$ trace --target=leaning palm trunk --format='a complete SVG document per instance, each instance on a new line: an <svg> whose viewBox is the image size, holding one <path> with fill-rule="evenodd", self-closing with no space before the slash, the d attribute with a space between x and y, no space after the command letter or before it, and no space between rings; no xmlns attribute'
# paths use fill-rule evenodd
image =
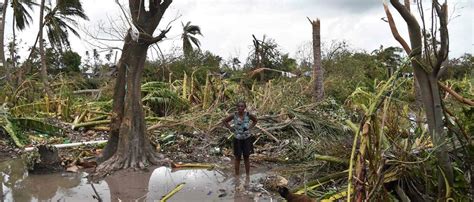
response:
<svg viewBox="0 0 474 202"><path fill-rule="evenodd" d="M10 81L10 71L5 57L4 46L4 37L5 25L6 11L8 7L8 0L5 0L3 6L2 13L2 21L0 27L0 56L2 61L3 67L5 70L5 77L8 82Z"/></svg>
<svg viewBox="0 0 474 202"><path fill-rule="evenodd" d="M15 57L16 35L16 29L15 24L16 24L15 20L16 21L15 15L12 20L12 39L11 46L8 46L10 51L11 59L12 70L13 68L14 70L16 65L15 62L16 62L15 59L16 55Z"/></svg>
<svg viewBox="0 0 474 202"><path fill-rule="evenodd" d="M314 59L313 68L313 74L312 78L313 82L313 100L314 102L318 102L322 100L324 96L324 82L323 84L324 78L324 70L322 69L321 58L321 46L320 25L320 20L318 19L314 21L312 21L308 19L312 25L313 34L312 32L313 40L313 55Z"/></svg>
<svg viewBox="0 0 474 202"><path fill-rule="evenodd" d="M43 32L44 14L45 4L45 0L41 0L40 10L39 29L39 48L41 64L41 76L44 86L44 88L46 92L48 97L53 98L53 96L48 79L47 67L45 55L44 51Z"/></svg>

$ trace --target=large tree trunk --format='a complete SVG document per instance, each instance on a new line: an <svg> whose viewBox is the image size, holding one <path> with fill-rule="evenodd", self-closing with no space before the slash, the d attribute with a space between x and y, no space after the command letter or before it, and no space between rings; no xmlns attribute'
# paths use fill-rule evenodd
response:
<svg viewBox="0 0 474 202"><path fill-rule="evenodd" d="M141 80L148 49L150 45L163 39L169 30L162 31L160 35L156 37L152 37L153 33L158 25L164 13L172 1L166 0L160 3L160 1L150 1L150 10L145 12L143 1L129 0L129 4L133 22L141 31L138 36L138 39L133 40L130 29L125 39L120 60L118 66L118 74L114 93L113 114L109 142L99 160L103 161L97 168L96 176L100 177L112 171L127 168L143 168L150 164L159 164L163 162L155 151L145 133L146 128L141 97Z"/></svg>
<svg viewBox="0 0 474 202"><path fill-rule="evenodd" d="M113 118L111 125L110 143L108 143L101 159L106 161L99 165L98 172L102 171L107 172L124 168L143 168L148 164L159 164L159 159L145 134L146 129L141 98L141 80L148 47L147 45L139 44L132 39L129 33L125 40L121 58L119 64L119 74L117 78L114 95Z"/></svg>
<svg viewBox="0 0 474 202"><path fill-rule="evenodd" d="M322 69L321 56L321 45L320 24L320 20L318 19L314 21L309 20L312 26L313 51L313 55L314 59L313 66L313 73L312 77L313 83L313 101L316 102L323 100L324 96L324 70Z"/></svg>
<svg viewBox="0 0 474 202"><path fill-rule="evenodd" d="M8 0L5 0L2 9L2 18L0 28L0 58L3 65L3 67L5 70L5 77L8 83L9 81L10 83L10 71L5 57L4 46L4 35L6 20L6 14L8 6Z"/></svg>
<svg viewBox="0 0 474 202"><path fill-rule="evenodd" d="M48 79L47 67L45 55L44 50L43 31L44 14L45 4L45 0L41 0L40 9L39 28L39 48L41 64L41 76L45 90L49 98L53 98L53 96Z"/></svg>

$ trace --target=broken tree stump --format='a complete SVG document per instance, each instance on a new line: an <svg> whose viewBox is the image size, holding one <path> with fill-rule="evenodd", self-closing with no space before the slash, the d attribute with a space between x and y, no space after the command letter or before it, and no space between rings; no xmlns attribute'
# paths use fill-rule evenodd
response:
<svg viewBox="0 0 474 202"><path fill-rule="evenodd" d="M29 172L33 174L39 174L52 173L62 171L64 170L64 168L61 164L61 160L58 154L58 150L56 147L48 145L40 145L37 147L39 156L30 160L30 162L27 162L32 165L30 166L29 167Z"/></svg>

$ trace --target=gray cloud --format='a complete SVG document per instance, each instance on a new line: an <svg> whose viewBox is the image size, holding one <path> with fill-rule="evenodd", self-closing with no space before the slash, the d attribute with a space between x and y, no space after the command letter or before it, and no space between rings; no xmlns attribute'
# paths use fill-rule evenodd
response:
<svg viewBox="0 0 474 202"><path fill-rule="evenodd" d="M292 1L292 5L299 9L308 9L308 8L320 10L324 9L325 11L329 10L338 14L359 13L365 13L371 10L375 9L380 8L382 4L382 0L323 0L295 0L297 1ZM323 9L317 9L321 7Z"/></svg>

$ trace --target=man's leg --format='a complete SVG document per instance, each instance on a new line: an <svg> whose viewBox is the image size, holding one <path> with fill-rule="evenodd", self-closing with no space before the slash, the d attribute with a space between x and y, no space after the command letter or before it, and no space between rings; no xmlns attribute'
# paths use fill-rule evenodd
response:
<svg viewBox="0 0 474 202"><path fill-rule="evenodd" d="M245 168L246 176L249 176L250 165L249 156L244 156L244 160Z"/></svg>
<svg viewBox="0 0 474 202"><path fill-rule="evenodd" d="M244 163L245 167L246 175L248 178L250 174L249 169L250 171L250 162L249 157L252 152L253 148L253 145L252 138L248 137L250 138L245 139L243 145L244 145L243 150Z"/></svg>
<svg viewBox="0 0 474 202"><path fill-rule="evenodd" d="M240 166L240 156L235 156L234 158L234 162L235 174L237 177L240 173L239 174Z"/></svg>
<svg viewBox="0 0 474 202"><path fill-rule="evenodd" d="M239 173L240 167L240 162L242 154L242 146L240 140L236 139L235 138L233 142L234 156L234 163L235 175L238 176L239 176L240 172Z"/></svg>

